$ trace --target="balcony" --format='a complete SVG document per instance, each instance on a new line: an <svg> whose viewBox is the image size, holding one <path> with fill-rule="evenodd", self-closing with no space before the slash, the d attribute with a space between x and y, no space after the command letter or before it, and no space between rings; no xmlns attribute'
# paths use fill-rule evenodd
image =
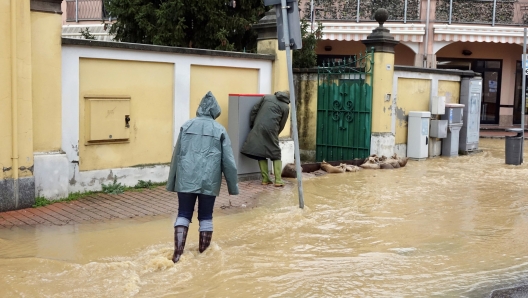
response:
<svg viewBox="0 0 528 298"><path fill-rule="evenodd" d="M108 19L109 17L105 12L104 7L103 0L66 0L66 22L91 21L95 21L99 20Z"/></svg>
<svg viewBox="0 0 528 298"><path fill-rule="evenodd" d="M528 0L431 0L431 10L436 6L436 12L435 23L444 23L475 24L524 26L528 25ZM389 13L388 21L399 22L421 22L421 13L425 14L425 11L420 12L420 3L426 0L313 0L314 8L314 20L324 22L342 21L351 22L374 22L374 12L379 8L386 8ZM310 0L302 0L300 9L303 16L310 17Z"/></svg>
<svg viewBox="0 0 528 298"><path fill-rule="evenodd" d="M389 14L388 21L398 21L406 23L408 21L420 21L420 0L313 0L315 21L339 21L370 22L374 21L374 13L379 8L384 8L388 10ZM300 9L303 16L310 17L310 0L302 0Z"/></svg>
<svg viewBox="0 0 528 298"><path fill-rule="evenodd" d="M436 5L436 23L445 22L450 23L468 24L505 25L513 25L522 26L528 24L528 0L441 0L437 0Z"/></svg>

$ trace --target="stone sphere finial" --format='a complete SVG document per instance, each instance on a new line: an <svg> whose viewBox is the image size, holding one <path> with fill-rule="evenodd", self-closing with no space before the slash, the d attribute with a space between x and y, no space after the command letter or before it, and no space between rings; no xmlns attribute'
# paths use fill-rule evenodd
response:
<svg viewBox="0 0 528 298"><path fill-rule="evenodd" d="M378 8L375 13L374 16L376 21L379 23L380 27L383 27L383 24L387 21L389 14L387 10L383 8Z"/></svg>

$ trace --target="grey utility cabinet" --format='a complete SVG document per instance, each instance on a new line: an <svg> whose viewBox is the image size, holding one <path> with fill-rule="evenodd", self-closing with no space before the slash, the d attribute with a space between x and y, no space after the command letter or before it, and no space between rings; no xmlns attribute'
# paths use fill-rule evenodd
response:
<svg viewBox="0 0 528 298"><path fill-rule="evenodd" d="M460 103L465 105L466 108L464 109L463 114L464 121L460 132L459 149L462 152L469 152L477 150L479 145L480 115L482 88L482 77L472 77L474 78L463 77L461 81Z"/></svg>
<svg viewBox="0 0 528 298"><path fill-rule="evenodd" d="M227 129L229 137L231 141L234 156L237 167L239 179L243 180L254 179L258 179L260 171L257 161L249 158L239 152L240 151L250 131L250 113L253 106L259 102L264 95L260 94L229 94L228 111L228 125Z"/></svg>

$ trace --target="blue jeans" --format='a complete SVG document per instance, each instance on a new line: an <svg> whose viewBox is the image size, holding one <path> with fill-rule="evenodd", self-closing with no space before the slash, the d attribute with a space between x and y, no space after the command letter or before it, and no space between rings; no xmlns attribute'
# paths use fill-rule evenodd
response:
<svg viewBox="0 0 528 298"><path fill-rule="evenodd" d="M191 222L193 216L194 208L196 203L196 199L198 199L198 219L201 225L206 222L207 227L201 227L207 230L212 230L212 216L215 200L215 196L193 193L186 193L178 192L178 200L179 204L178 213L178 217L177 222L182 223L181 219L184 218ZM210 227L208 226L210 221Z"/></svg>

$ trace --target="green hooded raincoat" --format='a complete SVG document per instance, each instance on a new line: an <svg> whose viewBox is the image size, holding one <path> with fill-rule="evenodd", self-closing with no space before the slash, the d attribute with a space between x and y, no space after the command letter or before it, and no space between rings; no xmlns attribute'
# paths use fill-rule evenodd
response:
<svg viewBox="0 0 528 298"><path fill-rule="evenodd" d="M234 195L239 194L237 170L229 137L224 127L214 120L220 115L221 111L219 104L210 91L203 97L196 113L196 117L183 124L173 153L167 185L167 190L173 192L196 193L214 196L219 196L223 173L226 179L229 194Z"/></svg>
<svg viewBox="0 0 528 298"><path fill-rule="evenodd" d="M286 92L277 92L273 95L265 95L252 109L250 116L250 124L251 130L242 147L241 152L245 154L252 155L257 157L268 158L272 160L281 160L281 150L279 146L279 134L284 129L289 113L289 94Z"/></svg>

